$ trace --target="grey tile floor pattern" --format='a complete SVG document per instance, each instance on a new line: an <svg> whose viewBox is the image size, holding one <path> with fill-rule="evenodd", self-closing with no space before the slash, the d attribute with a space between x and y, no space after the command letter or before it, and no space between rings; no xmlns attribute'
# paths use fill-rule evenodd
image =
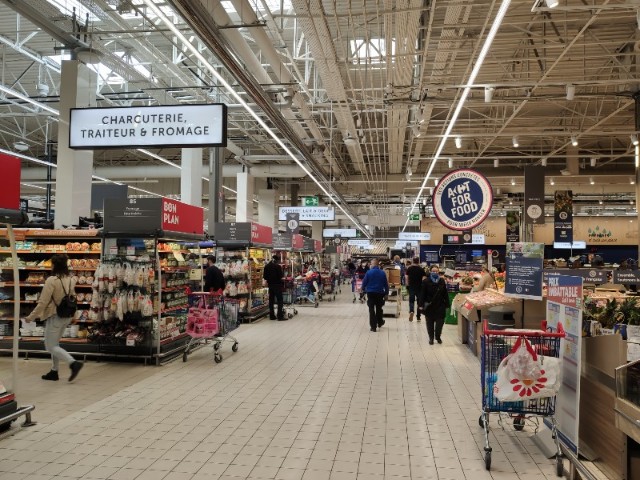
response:
<svg viewBox="0 0 640 480"><path fill-rule="evenodd" d="M343 291L336 302L322 303L319 309L299 308L299 314L288 322L265 321L239 327L240 351L232 354L228 345L223 348L224 362L214 365L210 347L196 351L186 363L179 361L160 367L131 366L131 377L126 369L113 369L89 362L76 383L58 382L56 389L77 393L102 392L105 383L107 393L93 403L80 402L76 410L47 418L36 426L0 440L0 480L91 479L134 480L215 480L219 479L344 480L427 479L450 480L554 479L554 465L537 450L526 431L519 434L493 426L493 470L486 473L482 455L483 434L479 426L479 362L455 340L455 327L445 326L444 344L431 346L427 343L424 323L408 323L406 309L400 319L386 318L386 325L377 333L369 332L365 305L351 303L351 294ZM123 386L122 376L133 379Z"/></svg>

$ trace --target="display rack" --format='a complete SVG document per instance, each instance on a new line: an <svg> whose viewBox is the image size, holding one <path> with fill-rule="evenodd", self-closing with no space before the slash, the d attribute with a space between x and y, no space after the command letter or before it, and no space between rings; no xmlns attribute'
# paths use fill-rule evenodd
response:
<svg viewBox="0 0 640 480"><path fill-rule="evenodd" d="M273 233L271 228L251 222L239 222L235 223L216 223L216 238L218 266L224 273L226 282L225 295L239 300L239 316L242 322L246 323L256 321L268 313L268 291L263 285L263 272L265 263L271 260L272 255Z"/></svg>
<svg viewBox="0 0 640 480"><path fill-rule="evenodd" d="M35 307L45 282L51 271L51 256L55 254L68 254L70 270L76 281L76 289L78 304L74 325L67 328L60 343L69 353L82 355L99 352L87 339L92 322L88 316L92 295L91 285L100 260L101 242L97 230L59 230L15 229L18 277L14 275L13 263L8 245L7 230L0 230L0 351L11 351L14 333L13 320L13 310L16 299L13 295L13 287L17 283L20 288L19 308L20 317L28 315ZM27 353L44 352L44 329L43 320L28 325L19 332L19 353Z"/></svg>

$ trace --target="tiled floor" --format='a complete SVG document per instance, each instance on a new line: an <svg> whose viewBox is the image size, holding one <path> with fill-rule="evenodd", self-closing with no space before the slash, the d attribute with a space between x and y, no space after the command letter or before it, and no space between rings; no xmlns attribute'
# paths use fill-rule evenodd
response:
<svg viewBox="0 0 640 480"><path fill-rule="evenodd" d="M482 454L483 434L479 427L479 362L455 341L455 327L445 327L444 345L428 346L424 324L408 323L405 312L400 319L389 318L379 333L369 333L365 305L352 305L350 293L344 292L335 303L322 303L319 309L300 308L298 316L287 322L264 321L239 328L240 351L234 354L225 346L223 363L214 365L210 347L195 352L186 364L179 361L160 367L87 365L74 385L62 381L25 394L25 401L46 403L49 394L69 399L56 416L54 402L34 417L41 423L0 441L0 476L2 480L83 478L123 480L270 479L337 480L428 479L451 480L515 479L528 480L554 478L554 464L537 451L526 431L518 435L494 425L492 472L485 472ZM27 367L20 367L30 372L33 383L45 364ZM0 359L0 374L9 368L8 359Z"/></svg>

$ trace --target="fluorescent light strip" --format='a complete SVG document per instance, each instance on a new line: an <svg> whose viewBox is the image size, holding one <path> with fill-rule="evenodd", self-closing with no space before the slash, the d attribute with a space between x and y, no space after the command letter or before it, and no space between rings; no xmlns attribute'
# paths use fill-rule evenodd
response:
<svg viewBox="0 0 640 480"><path fill-rule="evenodd" d="M242 98L201 53L184 35L154 2L153 0L142 0L165 25L183 44L209 71L227 90L243 107L254 119L280 146L302 169L330 199L355 225L359 229L369 238L371 237L370 233L359 224L333 197L328 191L315 177L278 136L260 117Z"/></svg>
<svg viewBox="0 0 640 480"><path fill-rule="evenodd" d="M57 168L57 165L53 163L38 159L34 157L29 156L8 150L0 148L0 153L2 153L22 159L43 165L52 167Z"/></svg>
<svg viewBox="0 0 640 480"><path fill-rule="evenodd" d="M37 185L26 183L21 182L21 185L32 188L44 190L48 190L46 189L48 188Z"/></svg>
<svg viewBox="0 0 640 480"><path fill-rule="evenodd" d="M148 156L164 163L178 169L182 169L182 167L181 166L166 159L145 149L138 149L136 150Z"/></svg>
<svg viewBox="0 0 640 480"><path fill-rule="evenodd" d="M467 83L467 87L465 87L441 141L426 174L422 184L409 212L411 214L420 200L424 190L442 152L446 143L449 138L461 111L468 96L488 52L500 26L508 10L511 0L503 0L482 48L479 54L474 67ZM402 230L404 232L409 222L409 215L408 215Z"/></svg>
<svg viewBox="0 0 640 480"><path fill-rule="evenodd" d="M27 102L33 105L49 112L55 115L59 115L59 111L40 102L34 100L29 97L18 92L3 85L0 85L0 91L17 98Z"/></svg>

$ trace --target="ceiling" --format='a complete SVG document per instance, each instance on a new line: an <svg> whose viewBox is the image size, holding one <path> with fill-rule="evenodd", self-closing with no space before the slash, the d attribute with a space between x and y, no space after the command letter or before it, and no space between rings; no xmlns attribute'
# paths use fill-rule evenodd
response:
<svg viewBox="0 0 640 480"><path fill-rule="evenodd" d="M300 185L300 193L329 195L361 222L384 229L403 226L436 153L440 152L426 186L453 168L472 167L487 175L496 192L497 214L519 202L525 165L546 165L546 195L557 189L573 189L582 210L596 212L616 207L618 213L635 214L635 157L630 135L637 133L634 95L640 88L639 0L561 0L558 8L547 8L544 0L513 0L472 86L468 82L502 0L369 0L359 1L281 0L30 0L0 0L0 43L2 59L0 110L0 148L15 151L16 142L27 143L26 156L43 159L47 138L56 148L57 116L34 102L58 109L61 57L99 51L98 106L221 102L229 104L228 145L224 152L226 186L233 191L236 171L246 166L263 182L271 176L284 203L293 184ZM156 157L134 150L95 151L94 164L96 176L128 183L140 194L180 195L179 169L167 163L180 164L179 149L150 150ZM46 173L39 164L25 160L24 195L41 196ZM277 141L221 84L211 70L215 69L281 141ZM327 191L322 192L285 151L284 144ZM181 35L171 31L149 4L157 5ZM469 87L467 102L458 104Z"/></svg>

